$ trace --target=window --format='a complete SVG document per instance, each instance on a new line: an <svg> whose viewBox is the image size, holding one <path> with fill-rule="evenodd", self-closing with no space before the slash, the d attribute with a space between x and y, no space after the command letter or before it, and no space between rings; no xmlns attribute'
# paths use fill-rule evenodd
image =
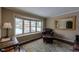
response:
<svg viewBox="0 0 79 59"><path fill-rule="evenodd" d="M19 18L15 18L15 35L23 34L35 32L41 32L42 28L42 21L32 20L25 19Z"/></svg>
<svg viewBox="0 0 79 59"><path fill-rule="evenodd" d="M24 20L24 33L29 33L30 31L30 21L28 20Z"/></svg>
<svg viewBox="0 0 79 59"><path fill-rule="evenodd" d="M15 28L16 26L15 34L17 35L18 34L22 34L23 28L23 20L19 18L15 18L15 25L16 23Z"/></svg>
<svg viewBox="0 0 79 59"><path fill-rule="evenodd" d="M41 21L37 21L37 32L39 32L43 29L42 28L41 29L42 25Z"/></svg>
<svg viewBox="0 0 79 59"><path fill-rule="evenodd" d="M36 32L36 21L31 21L31 32Z"/></svg>

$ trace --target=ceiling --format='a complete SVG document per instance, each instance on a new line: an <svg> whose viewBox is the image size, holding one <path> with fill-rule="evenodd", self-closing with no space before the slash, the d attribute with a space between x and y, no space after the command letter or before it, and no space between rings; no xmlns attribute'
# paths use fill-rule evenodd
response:
<svg viewBox="0 0 79 59"><path fill-rule="evenodd" d="M13 9L15 9L22 10L22 11L31 13L37 15L45 17L52 17L65 14L79 11L79 7L13 7Z"/></svg>

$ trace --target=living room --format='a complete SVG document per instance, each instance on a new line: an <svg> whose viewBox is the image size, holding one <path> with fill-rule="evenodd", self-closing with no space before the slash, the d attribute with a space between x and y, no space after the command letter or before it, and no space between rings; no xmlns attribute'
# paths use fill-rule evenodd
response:
<svg viewBox="0 0 79 59"><path fill-rule="evenodd" d="M79 46L76 45L78 45L79 35L78 37L79 33L79 29L78 25L79 27L78 21L79 23L78 17L79 19L79 7L1 7L0 10L0 37L2 41L0 43L0 51L6 51L10 52L11 49L11 52L24 52L22 51L27 52L70 52L79 51ZM50 30L51 28L54 33L55 34L51 36L54 38L48 37L45 32L45 34L43 33L45 28ZM18 42L14 43L14 44L10 42L12 40L10 40L9 39L12 39L16 41L16 38ZM8 41L6 40L9 40L9 41L9 43ZM47 36L43 36L44 35L45 35Z"/></svg>

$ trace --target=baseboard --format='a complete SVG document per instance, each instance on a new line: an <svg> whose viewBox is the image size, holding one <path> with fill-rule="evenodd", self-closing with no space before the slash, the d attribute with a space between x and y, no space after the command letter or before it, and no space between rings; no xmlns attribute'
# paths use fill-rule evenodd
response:
<svg viewBox="0 0 79 59"><path fill-rule="evenodd" d="M61 41L62 42L70 45L74 45L74 42L72 42L60 39L56 39L57 41ZM26 42L21 43L20 45L21 45L25 44L30 43L37 40L42 38L43 37L38 37L40 38L33 39Z"/></svg>
<svg viewBox="0 0 79 59"><path fill-rule="evenodd" d="M65 40L59 39L55 39L64 43L66 43L70 45L74 45L74 42L72 42Z"/></svg>

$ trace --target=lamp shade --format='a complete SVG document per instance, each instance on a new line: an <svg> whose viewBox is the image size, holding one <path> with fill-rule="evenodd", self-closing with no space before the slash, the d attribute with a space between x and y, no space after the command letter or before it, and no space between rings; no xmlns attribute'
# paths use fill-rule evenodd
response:
<svg viewBox="0 0 79 59"><path fill-rule="evenodd" d="M12 27L10 22L7 22L3 24L3 28L6 28L11 29Z"/></svg>

